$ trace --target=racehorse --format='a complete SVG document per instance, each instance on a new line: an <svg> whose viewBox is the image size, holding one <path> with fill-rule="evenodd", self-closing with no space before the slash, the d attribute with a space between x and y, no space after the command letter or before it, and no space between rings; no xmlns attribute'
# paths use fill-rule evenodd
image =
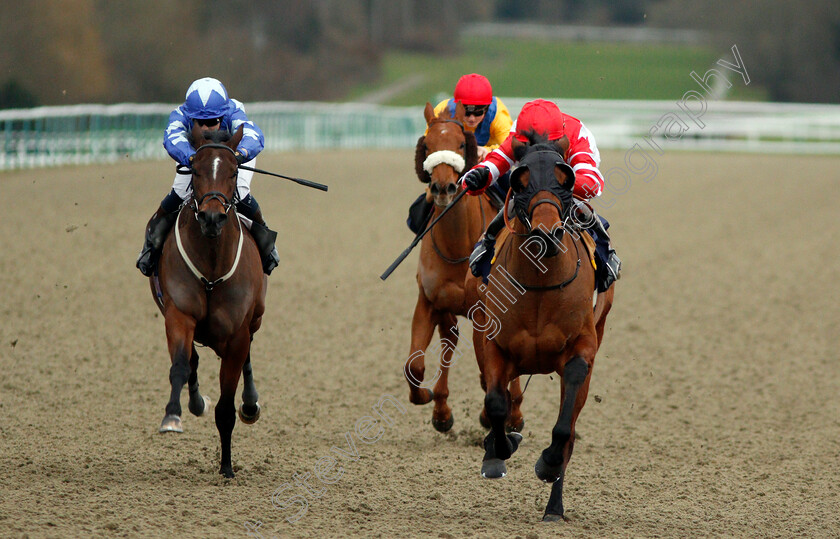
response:
<svg viewBox="0 0 840 539"><path fill-rule="evenodd" d="M468 259L475 243L496 211L485 196L477 197L468 196L453 206L422 240L417 273L418 297L412 321L410 353L403 369L409 384L409 402L420 405L435 401L432 422L435 429L441 432L450 431L454 420L448 403L448 372L459 337L457 316L467 316L470 307L465 301L464 285L468 267ZM418 140L415 155L415 169L420 181L429 184L429 193L435 202L432 219L437 217L459 192L458 177L477 163L477 144L474 135L464 130L464 106L458 102L453 117L446 109L437 117L431 104L427 102L424 113L428 128L426 134ZM425 362L424 355L437 326L441 342L440 367L435 379L424 383ZM515 380L514 392L518 391L518 380Z"/></svg>
<svg viewBox="0 0 840 539"><path fill-rule="evenodd" d="M236 416L234 399L241 372L244 376L243 403L239 409L240 420L253 424L259 417L260 409L250 361L250 344L255 332L259 329L264 311L267 282L256 245L234 208L236 200L237 161L234 153L243 135L241 126L232 137L224 131L202 133L197 123L190 132L196 152L190 168L192 175L192 198L181 209L174 227L163 247L158 267L158 276L150 278L152 293L164 317L168 347L171 358L170 380L171 394L159 432L182 432L180 394L185 382L189 387L189 411L199 417L209 408L210 400L200 395L197 374L199 358L194 343L207 345L221 358L220 377L220 397L215 409L215 418L222 445L220 473L229 479L234 477L231 459L231 438Z"/></svg>
<svg viewBox="0 0 840 539"><path fill-rule="evenodd" d="M554 485L542 520L563 520L562 492L564 476L574 445L576 420L586 400L594 360L603 336L605 320L613 301L614 285L599 295L593 309L594 270L580 231L570 226L575 175L556 146L532 135L530 144L523 146L517 156L520 164L511 175L514 214L511 235L499 248L490 276L498 282L507 282L520 288L522 295L510 294L516 301L499 305L500 292L489 298L489 287L479 287L479 279L469 276L466 283L470 297L478 297L486 310L474 323L474 343L486 384L485 411L492 428L484 442L485 452L481 473L489 479L506 475L505 462L517 448L522 437L515 433L505 434L505 424L511 409L512 395L505 389L509 381L521 375L558 373L562 380L560 413L552 432L552 442L542 453L535 467L537 478ZM495 327L492 336L481 328Z"/></svg>

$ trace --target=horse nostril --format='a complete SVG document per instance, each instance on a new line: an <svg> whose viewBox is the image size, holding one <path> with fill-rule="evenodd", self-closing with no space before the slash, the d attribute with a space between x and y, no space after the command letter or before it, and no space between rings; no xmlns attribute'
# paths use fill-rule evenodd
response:
<svg viewBox="0 0 840 539"><path fill-rule="evenodd" d="M447 185L447 194L449 195L453 195L457 192L457 187L455 183L451 183Z"/></svg>
<svg viewBox="0 0 840 539"><path fill-rule="evenodd" d="M199 211L201 212L198 212L196 218L197 216L198 221L202 223L205 223L207 218L206 214L204 211Z"/></svg>
<svg viewBox="0 0 840 539"><path fill-rule="evenodd" d="M432 195L436 196L440 194L440 187L437 183L433 183L435 184L432 184L430 190L432 194Z"/></svg>

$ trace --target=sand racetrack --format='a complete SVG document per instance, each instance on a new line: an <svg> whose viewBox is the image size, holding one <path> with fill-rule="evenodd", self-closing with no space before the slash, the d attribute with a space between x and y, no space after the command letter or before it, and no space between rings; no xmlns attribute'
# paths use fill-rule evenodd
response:
<svg viewBox="0 0 840 539"><path fill-rule="evenodd" d="M448 436L430 426L431 408L411 406L402 372L416 294L416 252L384 283L377 277L412 239L403 222L407 207L421 189L413 173L413 152L343 152L263 155L257 166L330 184L328 195L264 176L255 177L254 191L279 237L282 265L270 278L267 311L251 352L263 413L256 425L237 423L233 435L234 481L219 477L219 441L212 414L197 419L184 410L184 434L157 434L169 391L164 329L145 280L134 267L145 222L169 187L173 167L169 161L0 173L3 207L0 253L0 536L242 537L259 520L263 537L554 537L840 536L840 402L838 218L840 158L669 153L658 158L659 173L652 182L635 181L606 213L625 267L578 429L580 435L566 480L567 523L539 523L550 489L535 478L532 465L548 442L560 402L558 377L534 377L526 393L524 443L508 464L509 476L493 482L479 478L483 432L477 420L483 399L473 358L467 354L452 368L449 391L456 424ZM405 407L404 415L386 402L393 421L374 444L355 443L358 460L341 459L341 476L330 486L318 482L313 471L333 447L348 448L346 435L387 394ZM200 348L202 389L217 401L218 361L211 351ZM621 165L623 154L604 152L602 170ZM309 505L272 506L272 493L279 490L278 500L306 500ZM294 483L295 476L309 481L309 492Z"/></svg>

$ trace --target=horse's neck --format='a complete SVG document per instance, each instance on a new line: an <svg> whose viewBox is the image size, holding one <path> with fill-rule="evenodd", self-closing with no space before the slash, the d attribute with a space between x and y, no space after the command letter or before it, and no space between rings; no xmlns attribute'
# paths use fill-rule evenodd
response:
<svg viewBox="0 0 840 539"><path fill-rule="evenodd" d="M234 212L230 212L229 217L223 228L220 237L211 239L206 237L201 233L201 228L193 212L187 208L181 216L181 221L188 221L181 233L185 251L194 265L209 279L216 279L230 270L236 255L240 231L242 226Z"/></svg>
<svg viewBox="0 0 840 539"><path fill-rule="evenodd" d="M437 242L442 245L446 245L454 249L463 250L464 246L471 249L478 236L483 231L481 227L487 225L486 221L482 226L481 209L481 201L479 197L466 197L463 201L454 206L434 228L440 231L435 236ZM436 207L433 219L444 209Z"/></svg>
<svg viewBox="0 0 840 539"><path fill-rule="evenodd" d="M509 243L509 250L502 263L507 271L517 280L528 285L550 286L569 278L577 269L578 252L573 235L567 231L563 236L560 246L561 252L551 258L544 256L538 258L530 254L535 252L535 244L525 246L530 237L519 235L512 237ZM523 234L524 230L517 230L517 234Z"/></svg>

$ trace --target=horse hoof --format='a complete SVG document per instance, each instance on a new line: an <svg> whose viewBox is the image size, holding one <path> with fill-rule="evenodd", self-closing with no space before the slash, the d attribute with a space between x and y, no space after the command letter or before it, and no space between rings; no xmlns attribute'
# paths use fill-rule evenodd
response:
<svg viewBox="0 0 840 539"><path fill-rule="evenodd" d="M525 422L522 418L519 423L515 425L506 425L505 429L507 433L513 433L511 432L521 433L524 427Z"/></svg>
<svg viewBox="0 0 840 539"><path fill-rule="evenodd" d="M481 475L483 478L492 479L502 478L506 476L506 466L503 460L496 458L492 458L482 462Z"/></svg>
<svg viewBox="0 0 840 539"><path fill-rule="evenodd" d="M422 405L426 404L430 402L434 399L434 394L432 390L427 388L420 388L421 391L417 393L411 391L409 395L409 401L413 404L418 405Z"/></svg>
<svg viewBox="0 0 840 539"><path fill-rule="evenodd" d="M535 465L535 473L538 478L544 482L549 483L553 483L560 478L562 471L562 464L554 466L552 466L546 463L542 455L541 455Z"/></svg>
<svg viewBox="0 0 840 539"><path fill-rule="evenodd" d="M566 517L562 515L552 514L546 513L541 521L546 522L556 522L567 521Z"/></svg>
<svg viewBox="0 0 840 539"><path fill-rule="evenodd" d="M226 479L231 479L235 478L235 474L233 471L232 466L222 466L219 471L219 474L223 475Z"/></svg>
<svg viewBox="0 0 840 539"><path fill-rule="evenodd" d="M450 415L449 419L444 421L437 420L433 418L432 420L432 424L436 430L442 433L448 432L452 427L454 423L454 417Z"/></svg>
<svg viewBox="0 0 840 539"><path fill-rule="evenodd" d="M203 407L199 410L196 410L193 405L193 401L191 400L189 405L189 409L192 414L198 417L203 416L210 408L213 402L206 396L202 396L200 401L196 401L202 403Z"/></svg>
<svg viewBox="0 0 840 539"><path fill-rule="evenodd" d="M238 410L238 414L241 421L246 424L253 424L259 419L261 410L259 403L254 403L255 410L252 414L245 411L246 404L242 403Z"/></svg>
<svg viewBox="0 0 840 539"><path fill-rule="evenodd" d="M180 417L174 414L170 414L165 416L163 420L159 429L159 433L173 432L183 433L182 423Z"/></svg>
<svg viewBox="0 0 840 539"><path fill-rule="evenodd" d="M517 450L523 438L521 434L517 432L513 432L506 435L510 447L510 451L511 455Z"/></svg>

